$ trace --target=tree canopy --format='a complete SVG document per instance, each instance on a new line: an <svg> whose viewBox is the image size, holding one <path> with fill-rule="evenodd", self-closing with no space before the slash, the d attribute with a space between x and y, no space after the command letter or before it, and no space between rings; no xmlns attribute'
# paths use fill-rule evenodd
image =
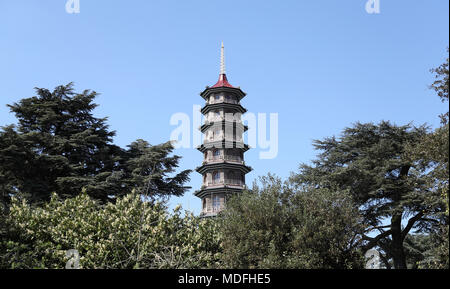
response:
<svg viewBox="0 0 450 289"><path fill-rule="evenodd" d="M299 173L293 176L292 180L302 186L313 186L319 188L334 189L347 191L351 194L363 217L363 224L367 227L366 232L378 232L373 238L364 233L363 238L367 241L366 248L380 247L388 257L393 259L395 268L406 268L406 260L403 243L406 237L412 229L419 231L427 229L434 222L433 215L444 208L439 194L429 186L423 177L430 165L430 161L419 164L406 155L406 146L419 142L427 133L426 127L398 126L384 121L376 125L371 123L365 124L358 123L344 130L339 138L333 137L315 141L315 148L321 151L317 159L313 161L313 165L301 165Z"/></svg>
<svg viewBox="0 0 450 289"><path fill-rule="evenodd" d="M344 192L332 191L312 188L300 190L272 175L259 178L261 187L255 184L252 190L241 195L234 197L227 202L227 208L220 217L224 266L231 268L280 268L325 269L361 268L363 264L363 258L359 247L361 243L360 234L362 230L359 213L355 207L349 195Z"/></svg>
<svg viewBox="0 0 450 289"><path fill-rule="evenodd" d="M170 156L173 150L171 143L152 146L144 140L138 140L132 143L125 149L113 144L114 131L111 131L106 123L107 118L98 118L93 115L93 111L97 105L93 101L98 94L94 91L86 90L80 93L74 92L73 83L56 87L53 91L42 88L36 88L36 96L25 98L14 104L8 105L18 120L18 124L4 127L0 130L0 186L2 194L2 202L7 203L12 196L20 196L37 203L49 200L52 192L56 192L60 197L72 197L78 195L83 187L89 195L103 202L111 201L136 189L153 197L176 195L180 196L186 191L185 182L189 180L190 169L172 175L178 166L179 156Z"/></svg>
<svg viewBox="0 0 450 289"><path fill-rule="evenodd" d="M52 194L50 201L39 207L31 205L24 200L13 199L8 220L9 237L6 242L0 242L0 249L3 245L0 261L1 268L64 268L71 257L66 255L68 250L76 250L79 255L79 268L122 268L123 269L142 268L215 268L220 260L219 236L214 222L196 217L190 212L183 213L180 206L171 211L162 203L157 201L153 203L143 202L140 194L132 193L118 198L116 202L103 205L85 193L81 193L77 197L61 200L56 194Z"/></svg>

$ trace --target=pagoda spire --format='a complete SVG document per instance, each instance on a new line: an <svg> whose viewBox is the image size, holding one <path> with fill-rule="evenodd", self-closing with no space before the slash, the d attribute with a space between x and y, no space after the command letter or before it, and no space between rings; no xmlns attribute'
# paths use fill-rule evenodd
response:
<svg viewBox="0 0 450 289"><path fill-rule="evenodd" d="M233 88L233 87L228 81L226 76L225 63L224 45L222 40L221 46L220 61L220 70L219 79L217 83L213 86L213 88L218 87L229 87Z"/></svg>
<svg viewBox="0 0 450 289"><path fill-rule="evenodd" d="M220 65L220 75L222 75L226 74L225 67L225 62L224 47L223 40L221 44L221 48Z"/></svg>

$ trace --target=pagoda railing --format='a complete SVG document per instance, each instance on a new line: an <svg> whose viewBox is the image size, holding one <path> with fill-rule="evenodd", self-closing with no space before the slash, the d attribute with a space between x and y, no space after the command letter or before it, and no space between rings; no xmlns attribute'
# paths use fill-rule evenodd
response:
<svg viewBox="0 0 450 289"><path fill-rule="evenodd" d="M217 213L223 210L224 210L225 206L221 205L222 206L217 206L207 205L205 209L202 210L202 214L215 213Z"/></svg>
<svg viewBox="0 0 450 289"><path fill-rule="evenodd" d="M211 158L206 159L203 163L205 164L210 163L219 163L225 161L227 161L237 163L244 164L244 162L240 156L235 156L227 155L225 156L219 156Z"/></svg>
<svg viewBox="0 0 450 289"><path fill-rule="evenodd" d="M236 136L225 136L222 134L216 137L213 137L205 138L203 142L204 144L206 143L220 141L224 141L241 142L243 141L243 139L242 137L240 138Z"/></svg>
<svg viewBox="0 0 450 289"><path fill-rule="evenodd" d="M207 125L211 123L217 122L221 122L221 121L225 120L229 122L233 122L238 124L242 124L242 120L237 117L235 118L231 117L225 117L225 118L221 116L210 116L212 117L207 117L205 121L205 125Z"/></svg>
<svg viewBox="0 0 450 289"><path fill-rule="evenodd" d="M224 179L226 180L221 180L217 182L208 182L202 187L206 187L207 186L208 188L217 187L228 186L245 187L245 182L241 181L243 180L233 179Z"/></svg>
<svg viewBox="0 0 450 289"><path fill-rule="evenodd" d="M220 122L224 120L224 118L222 117L211 117L206 119L204 124L207 125L208 125L215 122ZM242 124L242 120L235 118L226 118L225 120L229 122L233 122L238 124Z"/></svg>
<svg viewBox="0 0 450 289"><path fill-rule="evenodd" d="M207 101L206 100L206 104L214 104L225 103L234 104L238 104L240 103L236 100L227 99L225 98L226 99L215 100L215 99Z"/></svg>

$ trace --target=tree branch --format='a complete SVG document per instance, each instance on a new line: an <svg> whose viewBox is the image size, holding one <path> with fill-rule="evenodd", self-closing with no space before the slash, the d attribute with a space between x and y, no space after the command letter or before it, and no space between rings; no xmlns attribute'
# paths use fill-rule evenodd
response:
<svg viewBox="0 0 450 289"><path fill-rule="evenodd" d="M391 226L389 225L386 225L382 226L375 226L371 228L366 229L365 232L367 232L377 229L389 228Z"/></svg>
<svg viewBox="0 0 450 289"><path fill-rule="evenodd" d="M433 222L437 224L441 223L437 220L428 218L422 218L418 221L422 221Z"/></svg>
<svg viewBox="0 0 450 289"><path fill-rule="evenodd" d="M387 231L386 231L373 238L363 235L362 236L363 239L369 241L369 243L364 246L362 250L366 251L372 248L377 245L378 241L390 235L392 232L393 231L389 230Z"/></svg>
<svg viewBox="0 0 450 289"><path fill-rule="evenodd" d="M387 269L391 269L391 266L387 257L388 256L386 256L381 253L379 253L380 258L384 264L386 268Z"/></svg>
<svg viewBox="0 0 450 289"><path fill-rule="evenodd" d="M409 218L408 223L407 225L402 232L402 240L404 240L407 235L414 225L416 221L417 221L423 217L424 213L422 211L410 219Z"/></svg>

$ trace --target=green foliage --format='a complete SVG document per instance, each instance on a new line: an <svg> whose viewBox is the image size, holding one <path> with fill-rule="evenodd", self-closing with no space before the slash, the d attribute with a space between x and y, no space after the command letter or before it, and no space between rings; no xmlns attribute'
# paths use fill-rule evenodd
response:
<svg viewBox="0 0 450 289"><path fill-rule="evenodd" d="M411 160L406 152L407 147L418 143L427 133L426 127L398 126L393 125L388 122L382 122L377 125L369 123L365 124L358 123L351 127L344 130L338 140L334 137L315 142L316 149L321 150L317 160L313 161L313 166L302 165L299 174L293 176L293 181L302 186L313 186L321 188L336 188L349 192L357 204L363 217L363 224L368 227L368 231L377 232L376 237L363 236L367 241L366 250L379 245L387 256L394 259L395 268L406 268L406 260L403 244L404 239L413 228L419 231L429 228L433 221L430 220L443 206L440 194L430 188L424 176L427 171L431 166L431 162L424 161L420 163L415 160ZM402 228L402 221L407 221L406 226ZM383 225L387 220L389 225Z"/></svg>
<svg viewBox="0 0 450 289"><path fill-rule="evenodd" d="M448 238L443 238L443 234L431 233L433 234L411 234L406 237L404 243L408 266L408 269L444 269L448 268ZM448 237L448 230L447 235Z"/></svg>
<svg viewBox="0 0 450 289"><path fill-rule="evenodd" d="M151 146L145 141L139 139L128 146L125 159L126 161L122 173L124 174L116 182L120 183L122 188L125 184L128 190L131 188L145 195L152 200L155 200L172 196L182 196L187 189L184 185L189 179L190 170L185 170L172 177L169 177L175 170L178 166L180 156L168 156L173 150L173 145L169 142L155 146Z"/></svg>
<svg viewBox="0 0 450 289"><path fill-rule="evenodd" d="M429 229L431 234L430 238L432 245L425 253L430 256L419 263L421 268L449 268L449 127L448 118L449 116L448 111L440 116L442 125L433 132L423 137L418 144L409 146L408 153L411 160L417 160L417 163L421 165L431 163L424 177L429 187L433 188L433 191L440 195L440 199L425 199L424 202L430 207L440 209L434 210L432 226ZM431 86L437 93L443 102L448 102L449 80L449 69L448 71L449 60L447 56L446 62L441 65L437 68L432 70L435 74L436 81Z"/></svg>
<svg viewBox="0 0 450 289"><path fill-rule="evenodd" d="M431 246L424 252L425 258L418 263L418 268L433 269L449 269L449 228L448 224L446 225L441 225L439 231L434 233L430 235L431 242Z"/></svg>
<svg viewBox="0 0 450 289"><path fill-rule="evenodd" d="M7 222L7 216L6 207L4 206L0 203L0 268L4 268L8 266L6 260L2 257L6 251L7 240L8 238L8 232L9 230Z"/></svg>
<svg viewBox="0 0 450 289"><path fill-rule="evenodd" d="M430 250L433 246L432 241L433 243L431 236L428 234L410 234L405 238L404 245L405 249L405 253L407 261L408 269L418 269L421 263L422 264L433 260L433 255L429 254Z"/></svg>
<svg viewBox="0 0 450 289"><path fill-rule="evenodd" d="M348 195L344 192L336 192L324 189L296 190L287 183L282 183L280 179L270 175L260 179L263 187L254 186L253 190L231 199L227 202L227 208L220 218L221 226L223 253L223 263L230 268L342 268L358 268L362 266L362 258L358 248L360 241L358 234L362 229L359 223L359 215Z"/></svg>
<svg viewBox="0 0 450 289"><path fill-rule="evenodd" d="M434 75L436 79L430 87L435 90L442 102L449 102L449 59L448 55L449 51L449 48L447 48L447 57L445 62L438 67L431 70ZM441 115L441 120L443 124L447 124L449 119L449 111Z"/></svg>
<svg viewBox="0 0 450 289"><path fill-rule="evenodd" d="M80 252L80 267L85 268L202 268L218 266L220 259L219 236L216 229L217 225L211 220L200 219L187 212L183 215L179 206L170 215L162 203L143 202L139 195L132 193L118 199L116 203L101 205L84 193L76 197L62 201L54 193L51 200L42 207L31 206L24 200L13 200L8 221L11 229L14 233L6 243L7 250L3 257L2 263L12 268L64 268L67 261L66 250L75 249Z"/></svg>
<svg viewBox="0 0 450 289"><path fill-rule="evenodd" d="M181 195L188 189L183 185L189 178L190 169L170 177L178 165L179 156L169 156L173 149L170 143L153 146L142 140L138 140L129 145L127 150L113 144L112 139L116 132L109 130L105 118L95 118L91 112L97 106L93 101L98 93L86 90L81 93L74 93L73 83L56 87L51 93L48 89L36 88L37 96L27 98L8 106L18 119L17 127L12 125L4 127L0 132L0 179L1 201L7 205L11 196L22 196L34 203L49 201L51 191L55 192L61 197L74 197L85 187L89 195L103 202L111 201L136 189L140 192L147 193L154 198L162 196Z"/></svg>

